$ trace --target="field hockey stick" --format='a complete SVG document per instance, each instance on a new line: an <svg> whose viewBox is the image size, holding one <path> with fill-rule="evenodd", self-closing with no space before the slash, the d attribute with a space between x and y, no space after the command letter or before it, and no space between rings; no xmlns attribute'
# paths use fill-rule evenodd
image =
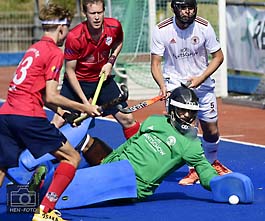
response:
<svg viewBox="0 0 265 221"><path fill-rule="evenodd" d="M98 110L99 112L103 112L122 103L126 101L128 98L128 89L126 85L121 85L121 91L122 91L120 95L112 100L100 106L99 106ZM77 123L76 119L80 119L80 117L77 117L72 123L70 122L68 123L72 124L76 126L81 124L81 123L84 119L82 121L78 121ZM85 119L86 119L90 116L87 115Z"/></svg>
<svg viewBox="0 0 265 221"><path fill-rule="evenodd" d="M104 72L102 73L97 86L93 99L91 104L94 105L96 104L97 100L103 84L105 78L105 74ZM81 116L75 119L74 122L77 125L84 120L89 117L88 114L81 114Z"/></svg>
<svg viewBox="0 0 265 221"><path fill-rule="evenodd" d="M122 93L118 96L120 97L115 98L112 100L100 106L99 109L100 112L104 112L104 111L113 107L119 105L123 102L125 102L128 98L128 89L126 85L121 85L121 89Z"/></svg>
<svg viewBox="0 0 265 221"><path fill-rule="evenodd" d="M139 110L151 105L164 98L163 94L152 98L139 103L128 108L122 108L122 106L120 105L117 106L118 110L123 113L128 114Z"/></svg>
<svg viewBox="0 0 265 221"><path fill-rule="evenodd" d="M185 82L187 83L181 83L181 86L186 87L188 88L189 86L189 84L190 86L192 82L190 81Z"/></svg>
<svg viewBox="0 0 265 221"><path fill-rule="evenodd" d="M103 72L99 80L99 82L96 89L93 99L91 104L94 105L96 105L97 100L101 90L105 77L105 72Z"/></svg>

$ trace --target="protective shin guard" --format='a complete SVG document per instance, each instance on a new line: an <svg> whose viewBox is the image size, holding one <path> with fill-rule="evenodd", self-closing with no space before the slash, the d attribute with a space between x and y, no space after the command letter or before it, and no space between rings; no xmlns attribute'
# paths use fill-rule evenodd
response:
<svg viewBox="0 0 265 221"><path fill-rule="evenodd" d="M219 139L215 142L213 143L205 141L202 137L202 144L205 154L205 156L211 164L217 159L217 153L220 139L219 141Z"/></svg>
<svg viewBox="0 0 265 221"><path fill-rule="evenodd" d="M114 150L101 140L95 137L91 138L87 145L82 152L85 159L89 164L91 166L99 165L104 158L110 154L110 153Z"/></svg>
<svg viewBox="0 0 265 221"><path fill-rule="evenodd" d="M128 139L137 133L140 127L140 123L138 122L136 122L133 126L128 128L124 128L123 131L125 138Z"/></svg>

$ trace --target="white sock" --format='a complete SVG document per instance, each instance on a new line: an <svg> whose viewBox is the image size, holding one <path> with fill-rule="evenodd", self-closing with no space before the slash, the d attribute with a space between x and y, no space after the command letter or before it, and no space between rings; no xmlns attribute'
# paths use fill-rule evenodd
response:
<svg viewBox="0 0 265 221"><path fill-rule="evenodd" d="M90 135L88 133L85 141L82 146L80 150L82 152L86 146L90 139Z"/></svg>

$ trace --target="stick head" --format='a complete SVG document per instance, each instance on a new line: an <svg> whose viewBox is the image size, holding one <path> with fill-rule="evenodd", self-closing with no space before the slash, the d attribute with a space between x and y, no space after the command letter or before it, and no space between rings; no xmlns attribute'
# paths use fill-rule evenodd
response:
<svg viewBox="0 0 265 221"><path fill-rule="evenodd" d="M124 97L122 98L125 99L125 102L128 98L129 94L127 86L124 84L122 84L121 87L122 94L120 94Z"/></svg>
<svg viewBox="0 0 265 221"><path fill-rule="evenodd" d="M119 104L125 102L128 98L128 89L126 85L121 85L121 93L118 97L99 107L101 112L103 112L103 111L116 106L118 109L118 105L121 105Z"/></svg>
<svg viewBox="0 0 265 221"><path fill-rule="evenodd" d="M188 88L191 84L191 81L187 81L186 83L182 83L181 81L181 86L184 87Z"/></svg>

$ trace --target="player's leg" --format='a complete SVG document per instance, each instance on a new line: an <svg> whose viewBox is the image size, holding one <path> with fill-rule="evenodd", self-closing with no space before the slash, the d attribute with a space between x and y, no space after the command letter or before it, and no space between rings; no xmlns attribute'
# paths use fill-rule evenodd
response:
<svg viewBox="0 0 265 221"><path fill-rule="evenodd" d="M20 153L24 150L19 147L18 141L17 143L16 139L18 138L15 133L11 128L16 128L19 123L19 120L18 122L16 118L15 121L8 120L14 116L10 115L0 115L0 123L1 127L0 134L0 188L2 185L5 177L7 173L7 169L10 168L19 166L18 165L18 160ZM11 122L15 122L14 124Z"/></svg>
<svg viewBox="0 0 265 221"><path fill-rule="evenodd" d="M203 135L202 140L202 144L205 154L205 155L208 160L213 166L220 176L221 175L226 174L232 172L228 168L223 165L218 161L219 136L218 120L217 101L214 93L213 91L211 92L206 94L202 96L202 99L200 101L200 107L202 107L202 111L199 112L199 118L202 131Z"/></svg>
<svg viewBox="0 0 265 221"><path fill-rule="evenodd" d="M79 164L80 160L80 155L72 146L67 140L58 150L51 152L60 162L54 173L52 181L41 203L38 211L34 214L33 221L43 220L40 218L46 215L56 218L61 214L58 215L54 209L57 202L62 194L73 179L77 168Z"/></svg>
<svg viewBox="0 0 265 221"><path fill-rule="evenodd" d="M215 169L219 175L223 175L231 172L232 171L225 166L219 161L217 156L219 144L219 136L217 122L206 122L201 120L200 122L203 133L202 141L202 145L204 149L205 153L205 155L208 160L212 165Z"/></svg>
<svg viewBox="0 0 265 221"><path fill-rule="evenodd" d="M213 90L211 91L200 92L196 95L201 99L199 99L200 111L198 112L198 116L202 130L203 134L202 140L202 144L205 154L205 155L208 160L213 166L220 176L221 175L231 172L228 168L223 165L217 160L217 156L219 144L218 116L217 105L217 101ZM186 176L181 180L179 182L180 185L191 185L199 181L199 178L196 172L193 168L189 168L189 172L187 176Z"/></svg>
<svg viewBox="0 0 265 221"><path fill-rule="evenodd" d="M5 168L4 167L0 167L0 187L1 187L5 178L6 172ZM5 132L3 131L6 129L1 127L4 127L3 122L1 122L1 118L0 117L0 122L1 126L0 127L1 131ZM2 150L2 145L4 148L5 143L4 145L0 140L0 152L3 152L1 151L5 152ZM0 133L0 139L6 140L5 139L4 135L2 138ZM0 157L0 163L2 160L0 155Z"/></svg>
<svg viewBox="0 0 265 221"><path fill-rule="evenodd" d="M48 171L46 166L44 165L39 165L35 170L31 178L28 183L28 187L30 191L39 191L42 187L44 183L45 178Z"/></svg>
<svg viewBox="0 0 265 221"><path fill-rule="evenodd" d="M137 133L140 127L140 123L134 119L133 114L126 114L119 112L117 112L114 116L115 119L121 124L123 128L123 132L126 139L128 139Z"/></svg>
<svg viewBox="0 0 265 221"><path fill-rule="evenodd" d="M106 116L110 114L121 124L125 138L128 139L135 134L139 130L140 124L134 118L133 114L126 114L119 112L117 108L113 107L105 112L104 115ZM115 98L116 97L118 97L121 92L118 86L115 81L111 78L104 83L103 88L99 97L99 104L103 104ZM121 104L123 108L128 106L129 105L125 102L121 103Z"/></svg>
<svg viewBox="0 0 265 221"><path fill-rule="evenodd" d="M6 170L4 168L0 168L0 187L1 187L4 180L6 174Z"/></svg>
<svg viewBox="0 0 265 221"><path fill-rule="evenodd" d="M52 124L50 124L49 120L44 118L28 117L18 116L14 116L12 120L16 126L16 138L20 145L24 145L31 153L35 158L39 158L47 153L53 154L60 162L54 173L53 179L46 194L43 199L40 208L34 215L33 220L43 220L43 213L50 213L46 215L51 216L60 220L56 215L53 210L57 201L62 193L71 182L75 174L76 169L80 161L80 157L79 153L75 150L62 133ZM11 121L9 118L9 122Z"/></svg>
<svg viewBox="0 0 265 221"><path fill-rule="evenodd" d="M99 165L104 158L110 154L110 153L114 150L110 147L104 142L98 138L96 137L89 137L88 136L89 140L85 147L81 149L82 152L85 159L89 164L90 166L94 166Z"/></svg>
<svg viewBox="0 0 265 221"><path fill-rule="evenodd" d="M200 123L203 134L202 139L202 145L204 149L206 157L211 164L216 160L217 160L217 154L219 142L219 134L218 130L217 121L209 122L203 121L205 120L200 120Z"/></svg>

